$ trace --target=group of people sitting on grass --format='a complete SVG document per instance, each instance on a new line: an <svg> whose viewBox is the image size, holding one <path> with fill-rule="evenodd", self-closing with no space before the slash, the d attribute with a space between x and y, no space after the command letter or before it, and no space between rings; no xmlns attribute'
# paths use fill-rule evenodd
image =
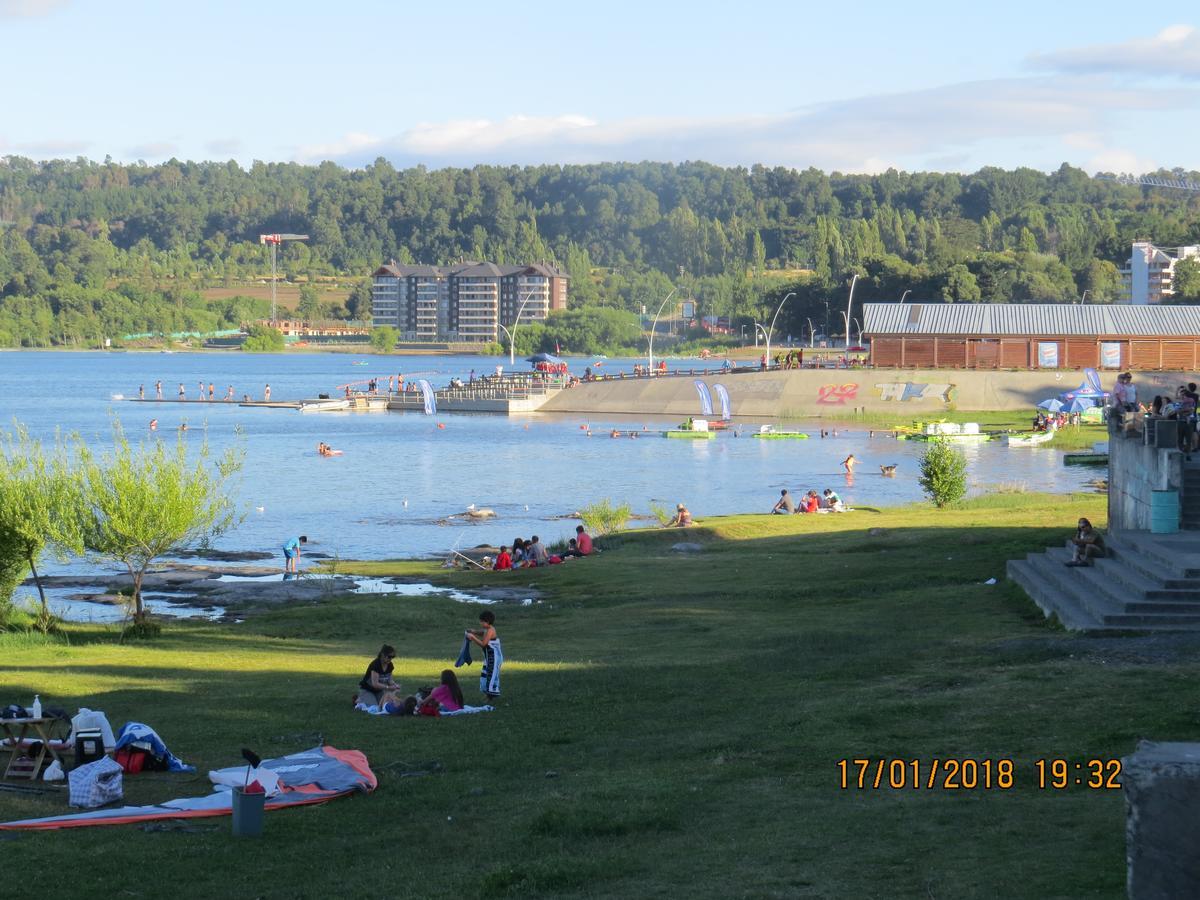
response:
<svg viewBox="0 0 1200 900"><path fill-rule="evenodd" d="M781 490L779 499L771 510L771 514L817 513L826 512L844 512L846 508L840 496L832 489L826 488L822 495L818 495L816 490L810 490L803 496L798 505L793 499L786 488Z"/></svg>
<svg viewBox="0 0 1200 900"><path fill-rule="evenodd" d="M511 546L501 545L492 565L492 570L501 571L523 568L531 568L563 563L564 559L589 556L593 553L593 542L582 524L576 527L576 537L569 540L567 548L557 553L549 552L536 534L528 541L517 537Z"/></svg>
<svg viewBox="0 0 1200 900"><path fill-rule="evenodd" d="M417 715L434 716L462 711L467 705L460 685L453 669L442 670L439 683L431 688L422 688L403 698L401 687L394 677L396 650L391 644L384 644L377 655L368 665L355 694L355 706L373 712L407 716ZM490 609L479 613L480 629L469 629L464 632L464 643L455 667L472 664L469 647L477 646L483 655L480 675L480 691L489 702L500 696L500 670L503 660L500 641L495 626L495 615Z"/></svg>

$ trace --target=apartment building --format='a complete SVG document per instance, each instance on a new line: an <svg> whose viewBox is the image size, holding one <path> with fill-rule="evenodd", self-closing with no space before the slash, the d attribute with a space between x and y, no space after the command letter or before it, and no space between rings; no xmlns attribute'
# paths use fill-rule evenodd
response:
<svg viewBox="0 0 1200 900"><path fill-rule="evenodd" d="M567 307L567 276L553 265L543 264L503 266L488 262L463 263L455 266L401 265L391 262L373 272L372 298L373 326L389 325L398 329L405 341L503 342L502 326L510 328L517 322L545 321L550 311Z"/></svg>
<svg viewBox="0 0 1200 900"><path fill-rule="evenodd" d="M1179 260L1187 258L1200 258L1200 246L1195 245L1173 248L1160 248L1147 241L1133 242L1131 257L1121 272L1127 301L1133 305L1157 304L1174 293L1172 289L1174 268Z"/></svg>

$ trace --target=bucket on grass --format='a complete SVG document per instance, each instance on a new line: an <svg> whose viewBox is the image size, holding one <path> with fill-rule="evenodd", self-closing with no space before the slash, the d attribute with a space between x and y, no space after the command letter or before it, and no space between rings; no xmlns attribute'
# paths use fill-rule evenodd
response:
<svg viewBox="0 0 1200 900"><path fill-rule="evenodd" d="M234 787L232 791L232 831L235 836L261 836L263 827L266 794L260 790L254 793L246 793L243 787Z"/></svg>
<svg viewBox="0 0 1200 900"><path fill-rule="evenodd" d="M1157 534L1173 534L1179 531L1180 512L1179 495L1177 490L1154 490L1151 495L1150 516L1151 532Z"/></svg>

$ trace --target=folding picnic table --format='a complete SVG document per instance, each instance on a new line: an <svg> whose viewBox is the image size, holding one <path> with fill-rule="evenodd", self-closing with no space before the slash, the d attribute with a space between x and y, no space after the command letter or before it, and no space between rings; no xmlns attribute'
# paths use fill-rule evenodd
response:
<svg viewBox="0 0 1200 900"><path fill-rule="evenodd" d="M52 741L67 723L64 719L52 717L40 718L0 719L0 728L3 732L5 740L0 745L0 749L10 748L10 757L3 778L23 778L36 781L47 753L60 763L65 769L66 765ZM32 773L15 772L17 761L23 754L27 737L41 742L41 747L35 758Z"/></svg>

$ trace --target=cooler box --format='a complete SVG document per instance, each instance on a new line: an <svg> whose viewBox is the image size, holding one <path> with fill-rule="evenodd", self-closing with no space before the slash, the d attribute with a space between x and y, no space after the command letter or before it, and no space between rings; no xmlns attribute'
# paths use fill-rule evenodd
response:
<svg viewBox="0 0 1200 900"><path fill-rule="evenodd" d="M104 742L102 732L98 730L81 731L75 736L74 747L74 767L78 768L80 766L100 759L105 756Z"/></svg>

